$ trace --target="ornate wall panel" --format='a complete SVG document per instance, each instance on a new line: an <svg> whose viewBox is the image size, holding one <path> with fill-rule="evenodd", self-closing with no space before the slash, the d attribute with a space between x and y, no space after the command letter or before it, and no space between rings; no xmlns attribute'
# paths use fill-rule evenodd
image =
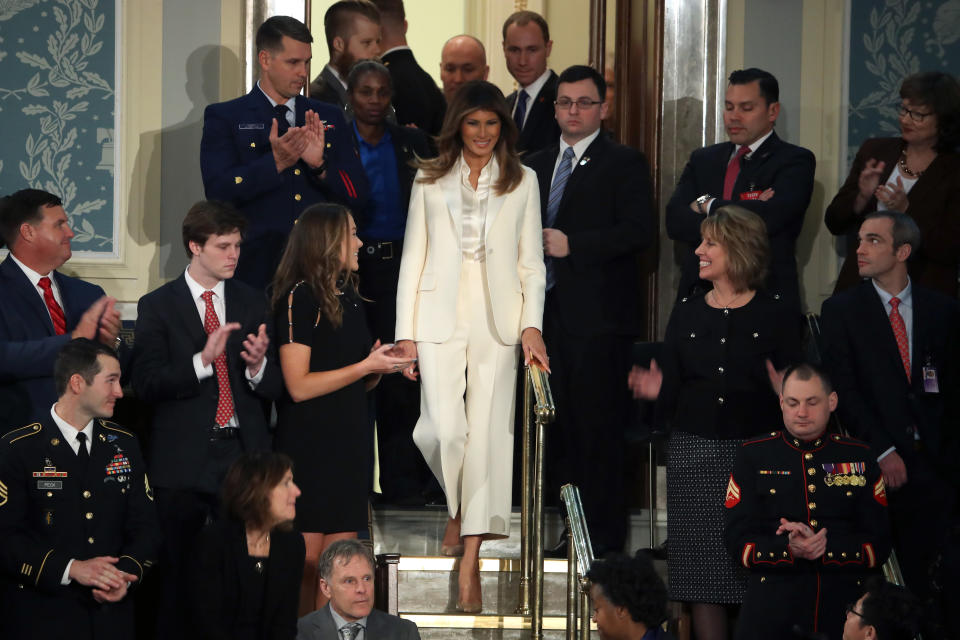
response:
<svg viewBox="0 0 960 640"><path fill-rule="evenodd" d="M117 5L111 0L0 0L0 130L4 131L0 151L0 193L7 193L28 186L60 195L76 235L73 240L74 252L84 252L89 257L114 257L117 252L117 225L114 171L116 80L115 63Z"/></svg>

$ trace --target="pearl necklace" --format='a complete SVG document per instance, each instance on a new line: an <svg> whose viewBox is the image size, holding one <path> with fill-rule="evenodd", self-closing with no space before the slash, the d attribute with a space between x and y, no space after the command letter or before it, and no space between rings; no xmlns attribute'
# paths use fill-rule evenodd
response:
<svg viewBox="0 0 960 640"><path fill-rule="evenodd" d="M918 179L923 175L924 171L914 171L909 168L906 163L906 149L901 154L898 164L901 171L911 178Z"/></svg>

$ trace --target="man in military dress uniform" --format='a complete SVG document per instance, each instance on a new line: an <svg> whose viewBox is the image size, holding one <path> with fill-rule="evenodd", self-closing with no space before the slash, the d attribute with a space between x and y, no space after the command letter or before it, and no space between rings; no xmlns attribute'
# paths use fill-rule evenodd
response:
<svg viewBox="0 0 960 640"><path fill-rule="evenodd" d="M44 416L3 436L0 447L0 570L9 584L2 637L7 638L74 640L101 638L134 638L134 606L128 590L141 581L159 546L159 527L136 436L103 418L112 416L116 400L122 397L119 360L110 348L86 339L76 339L61 348L53 369L59 399Z"/></svg>
<svg viewBox="0 0 960 640"><path fill-rule="evenodd" d="M747 441L741 447L727 488L725 540L732 554L752 573L737 627L736 638L789 638L797 626L803 633L823 633L832 640L841 640L844 621L844 607L861 596L863 580L879 572L891 546L886 496L882 476L867 444L826 432L827 421L839 401L826 374L811 365L801 364L786 370L780 400L786 429Z"/></svg>

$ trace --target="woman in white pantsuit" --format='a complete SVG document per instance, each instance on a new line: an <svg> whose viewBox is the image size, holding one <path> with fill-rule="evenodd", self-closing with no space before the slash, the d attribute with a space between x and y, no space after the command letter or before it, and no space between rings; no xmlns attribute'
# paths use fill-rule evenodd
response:
<svg viewBox="0 0 960 640"><path fill-rule="evenodd" d="M403 372L411 378L422 372L421 413L413 438L446 493L450 520L443 540L444 553L464 555L460 565L458 610L480 612L479 552L481 540L508 536L510 523L515 393L518 358L517 345L521 343L526 362L548 363L541 333L545 286L538 182L533 171L522 166L513 148L518 134L503 95L493 84L477 81L463 86L450 103L438 141L438 158L422 162L411 194L397 294L396 350L419 361Z"/></svg>

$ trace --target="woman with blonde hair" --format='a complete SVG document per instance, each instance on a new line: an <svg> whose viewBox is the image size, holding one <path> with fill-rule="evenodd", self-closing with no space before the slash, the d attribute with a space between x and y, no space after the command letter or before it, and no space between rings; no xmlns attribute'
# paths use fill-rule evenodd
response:
<svg viewBox="0 0 960 640"><path fill-rule="evenodd" d="M318 588L317 564L323 551L336 540L356 537L356 532L367 528L367 502L372 483L373 429L367 415L367 394L377 383L381 374L393 373L410 364L410 360L390 354L391 345L372 344L357 286L358 252L361 245L351 213L343 206L328 203L312 205L302 212L292 230L274 279L272 298L280 363L286 387L285 395L278 403L278 422L274 448L293 459L302 493L296 515L296 527L303 533L306 549L300 605L301 615L323 606L326 602Z"/></svg>
<svg viewBox="0 0 960 640"><path fill-rule="evenodd" d="M480 612L479 550L483 539L508 537L510 523L515 395L518 360L517 345L521 345L525 361L548 365L541 332L545 285L538 184L534 171L522 166L514 149L517 131L501 91L488 82L475 81L462 86L450 103L437 143L438 158L422 162L411 195L397 295L397 352L417 362L403 370L407 378L422 373L421 414L413 438L446 493L449 518L443 542L443 553L463 556L460 564L458 610Z"/></svg>
<svg viewBox="0 0 960 640"><path fill-rule="evenodd" d="M707 640L726 638L728 605L741 603L746 587L747 573L729 556L723 541L723 507L726 488L738 446L748 438L783 427L778 402L782 370L799 356L799 324L795 309L762 291L770 253L767 229L761 217L743 208L729 204L701 221L701 243L695 252L699 260L699 278L713 284L711 291L680 300L670 316L659 365L654 359L649 369L634 367L628 382L636 397L656 401L655 422L670 433L667 468L668 560L670 600L691 602L696 638Z"/></svg>

